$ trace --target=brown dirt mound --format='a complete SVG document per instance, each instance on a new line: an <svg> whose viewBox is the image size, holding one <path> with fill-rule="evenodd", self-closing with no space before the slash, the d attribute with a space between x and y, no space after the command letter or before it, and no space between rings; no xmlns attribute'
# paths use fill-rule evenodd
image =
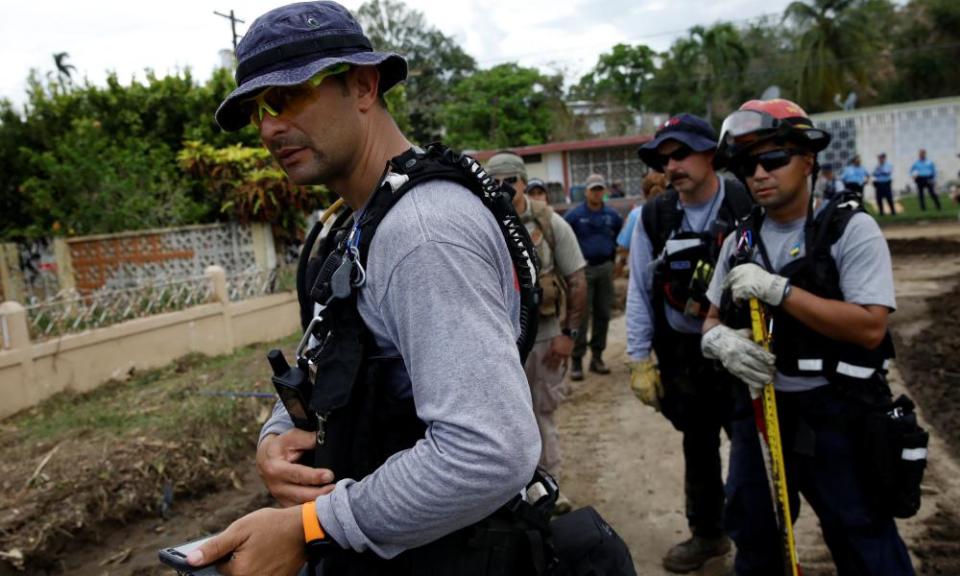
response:
<svg viewBox="0 0 960 576"><path fill-rule="evenodd" d="M921 255L951 255L960 254L960 241L940 238L904 238L888 239L888 244L892 254L898 256Z"/></svg>

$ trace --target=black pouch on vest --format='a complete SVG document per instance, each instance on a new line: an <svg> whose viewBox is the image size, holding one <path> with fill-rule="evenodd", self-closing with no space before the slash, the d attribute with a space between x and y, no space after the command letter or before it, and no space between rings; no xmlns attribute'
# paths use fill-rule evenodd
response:
<svg viewBox="0 0 960 576"><path fill-rule="evenodd" d="M920 507L921 499L921 484L926 464L929 435L917 422L914 403L906 396L902 395L894 401L882 407L873 408L864 415L863 432L866 480L876 510L882 514L889 514L898 518L909 518L916 514Z"/></svg>
<svg viewBox="0 0 960 576"><path fill-rule="evenodd" d="M628 548L622 539L594 508L589 506L581 508L559 517L550 523L554 550L561 561L552 573L552 576L636 576L632 558Z"/></svg>

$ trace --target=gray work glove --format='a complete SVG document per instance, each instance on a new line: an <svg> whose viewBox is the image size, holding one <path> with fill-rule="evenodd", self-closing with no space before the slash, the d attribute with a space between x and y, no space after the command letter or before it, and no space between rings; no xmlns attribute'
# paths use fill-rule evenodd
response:
<svg viewBox="0 0 960 576"><path fill-rule="evenodd" d="M721 323L704 334L701 340L701 347L704 357L719 360L727 371L747 384L753 392L761 392L766 384L772 382L775 372L775 356L750 339L750 329L734 330Z"/></svg>
<svg viewBox="0 0 960 576"><path fill-rule="evenodd" d="M746 263L734 267L725 278L723 285L724 289L731 289L733 300L742 301L752 298L756 298L772 306L779 306L784 299L788 284L788 278L771 273L754 263Z"/></svg>

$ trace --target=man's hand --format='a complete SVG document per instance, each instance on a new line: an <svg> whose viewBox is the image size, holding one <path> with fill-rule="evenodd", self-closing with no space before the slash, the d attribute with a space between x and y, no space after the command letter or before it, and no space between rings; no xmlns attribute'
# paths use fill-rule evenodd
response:
<svg viewBox="0 0 960 576"><path fill-rule="evenodd" d="M747 329L736 331L720 323L702 336L701 343L702 351L705 357L720 360L727 371L747 384L753 392L760 392L766 384L772 382L775 372L775 356L750 339L751 330Z"/></svg>
<svg viewBox="0 0 960 576"><path fill-rule="evenodd" d="M258 448L256 461L258 471L270 493L275 497L282 506L296 506L314 499L333 490L334 475L331 470L308 467L297 463L303 453L315 447L316 437L314 433L295 428L279 435L270 435L263 439Z"/></svg>
<svg viewBox="0 0 960 576"><path fill-rule="evenodd" d="M785 277L770 273L754 263L747 263L733 267L727 276L723 284L724 289L731 288L734 301L743 301L752 298L757 298L762 301L773 306L779 306L783 300L788 281Z"/></svg>
<svg viewBox="0 0 960 576"><path fill-rule="evenodd" d="M223 532L206 542L188 555L188 562L193 566L202 566L223 559L216 567L218 571L226 576L257 576L262 575L295 576L306 562L303 527L300 507L290 507L282 509L260 509L235 521Z"/></svg>
<svg viewBox="0 0 960 576"><path fill-rule="evenodd" d="M560 333L551 340L550 348L544 356L543 362L546 367L552 370L556 369L571 356L575 343L574 340L568 336Z"/></svg>
<svg viewBox="0 0 960 576"><path fill-rule="evenodd" d="M659 372L656 366L651 358L648 357L642 360L628 363L631 375L630 382L631 389L640 401L660 412L660 399L664 394Z"/></svg>

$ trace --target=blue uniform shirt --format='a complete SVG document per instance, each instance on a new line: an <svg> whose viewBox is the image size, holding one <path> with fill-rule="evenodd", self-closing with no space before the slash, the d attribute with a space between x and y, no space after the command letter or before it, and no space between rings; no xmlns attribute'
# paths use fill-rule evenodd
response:
<svg viewBox="0 0 960 576"><path fill-rule="evenodd" d="M848 165L843 172L841 178L844 183L853 183L862 186L865 184L868 177L868 172L861 166Z"/></svg>
<svg viewBox="0 0 960 576"><path fill-rule="evenodd" d="M877 165L872 174L874 181L878 183L884 183L891 182L893 169L892 165L889 162L885 162Z"/></svg>
<svg viewBox="0 0 960 576"><path fill-rule="evenodd" d="M623 219L617 212L604 204L601 209L596 211L590 210L585 202L565 214L565 220L570 224L576 235L583 255L589 265L598 265L613 260L616 250L616 237L623 225Z"/></svg>
<svg viewBox="0 0 960 576"><path fill-rule="evenodd" d="M617 243L620 248L629 250L634 227L639 219L642 209L642 205L634 207L628 215L626 222L617 237Z"/></svg>
<svg viewBox="0 0 960 576"><path fill-rule="evenodd" d="M915 177L921 177L935 179L936 175L936 171L935 164L930 160L918 160L911 166L911 174Z"/></svg>

